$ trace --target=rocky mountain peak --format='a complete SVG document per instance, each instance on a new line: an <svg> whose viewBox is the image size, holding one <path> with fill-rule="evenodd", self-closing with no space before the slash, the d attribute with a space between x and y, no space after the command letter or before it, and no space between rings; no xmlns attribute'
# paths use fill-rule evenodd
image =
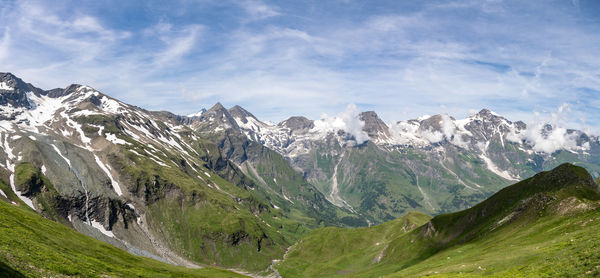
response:
<svg viewBox="0 0 600 278"><path fill-rule="evenodd" d="M374 111L368 111L360 113L359 117L365 124L363 129L371 138L378 137L380 133L387 137L391 136L388 126L382 121Z"/></svg>
<svg viewBox="0 0 600 278"><path fill-rule="evenodd" d="M501 121L505 121L509 122L505 118L496 113L484 108L477 113L470 117L475 120L487 121L496 123L500 123Z"/></svg>
<svg viewBox="0 0 600 278"><path fill-rule="evenodd" d="M290 129L290 134L295 133L297 133L303 131L307 131L313 128L314 128L314 122L305 117L301 116L293 116L283 121L278 124L279 127L286 128Z"/></svg>
<svg viewBox="0 0 600 278"><path fill-rule="evenodd" d="M214 106L210 108L207 112L216 111L226 111L226 108L219 102L217 102Z"/></svg>
<svg viewBox="0 0 600 278"><path fill-rule="evenodd" d="M545 139L546 138L547 138L553 130L553 126L549 124L545 124L542 128L541 132Z"/></svg>
<svg viewBox="0 0 600 278"><path fill-rule="evenodd" d="M465 126L466 129L473 134L474 138L478 141L486 141L495 136L505 136L501 134L509 133L511 129L512 122L501 116L487 109L483 109L475 114L469 117L469 122Z"/></svg>
<svg viewBox="0 0 600 278"><path fill-rule="evenodd" d="M244 124L248 122L247 118L252 118L256 119L256 117L252 114L240 106L239 105L235 105L235 106L229 109L228 111L230 115L234 118L239 118Z"/></svg>
<svg viewBox="0 0 600 278"><path fill-rule="evenodd" d="M0 88L2 90L11 90L19 87L20 83L24 83L22 80L15 76L11 73L0 73L0 80L3 84L2 88Z"/></svg>
<svg viewBox="0 0 600 278"><path fill-rule="evenodd" d="M487 118L492 117L498 115L496 114L490 110L485 108L483 108L483 109L479 111L476 115L478 115Z"/></svg>
<svg viewBox="0 0 600 278"><path fill-rule="evenodd" d="M46 95L53 98L56 98L68 95L77 92L80 88L85 87L79 84L72 84L64 88L59 88L53 89L46 91Z"/></svg>
<svg viewBox="0 0 600 278"><path fill-rule="evenodd" d="M420 123L419 130L422 131L440 131L443 118L442 120L442 115L435 115L421 121Z"/></svg>
<svg viewBox="0 0 600 278"><path fill-rule="evenodd" d="M43 90L37 88L30 84L26 83L22 80L14 75L10 73L0 73L0 105L4 106L6 105L10 105L14 107L21 107L30 108L33 106L29 102L27 97L27 93L32 92L38 94Z"/></svg>
<svg viewBox="0 0 600 278"><path fill-rule="evenodd" d="M231 115L225 107L218 101L216 104L200 116L197 122L203 127L209 127L214 129L219 128L227 129L232 128L238 129L239 127Z"/></svg>

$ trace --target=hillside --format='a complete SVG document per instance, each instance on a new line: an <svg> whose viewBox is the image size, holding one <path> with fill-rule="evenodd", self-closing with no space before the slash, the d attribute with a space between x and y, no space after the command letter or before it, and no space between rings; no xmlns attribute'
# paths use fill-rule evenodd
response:
<svg viewBox="0 0 600 278"><path fill-rule="evenodd" d="M425 224L407 233L399 232L392 238L380 232L388 223L375 227L351 231L326 229L315 231L293 247L284 261L277 266L282 276L299 277L311 277L315 272L324 277L334 276L377 277L381 276L416 277L424 275L459 276L469 275L518 276L544 275L557 276L580 276L599 273L598 265L600 246L597 235L600 230L600 213L597 209L600 205L600 187L583 168L564 163L551 171L539 173L533 177L505 188L472 208L458 212L434 217ZM325 236L331 238L335 243L330 244L327 253L355 254L339 260L333 260L329 257L318 255L320 246L310 243ZM353 241L335 240L348 233L356 233L353 237L370 239Z"/></svg>
<svg viewBox="0 0 600 278"><path fill-rule="evenodd" d="M0 276L5 277L150 277L245 277L232 272L215 268L205 268L193 269L175 266L147 258L135 256L111 245L81 234L65 226L43 218L24 206L16 206L0 200Z"/></svg>

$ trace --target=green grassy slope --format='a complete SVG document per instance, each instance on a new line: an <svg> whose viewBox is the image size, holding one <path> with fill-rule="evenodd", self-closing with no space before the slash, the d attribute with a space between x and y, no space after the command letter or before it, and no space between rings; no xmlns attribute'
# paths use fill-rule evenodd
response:
<svg viewBox="0 0 600 278"><path fill-rule="evenodd" d="M326 273L335 273L346 274L370 265L377 260L378 255L385 251L386 246L394 239L429 221L431 217L417 212L412 212L402 217L374 227L350 229L346 229L331 227L316 230L290 249L286 256L285 263L278 266L280 274L284 277L313 277L320 276Z"/></svg>
<svg viewBox="0 0 600 278"><path fill-rule="evenodd" d="M445 277L478 277L484 275L491 277L592 277L600 275L600 213L596 210L582 214L554 217L542 217L533 224L519 223L506 228L483 239L465 244L457 245L442 251L416 264L389 275L391 277L417 277L424 276ZM373 272L365 276L380 275L377 273L389 272L382 269Z"/></svg>
<svg viewBox="0 0 600 278"><path fill-rule="evenodd" d="M243 277L231 272L213 268L191 269L177 267L150 259L132 255L120 249L81 234L65 226L46 219L25 208L0 201L0 276L19 277L68 277L72 276L81 277Z"/></svg>
<svg viewBox="0 0 600 278"><path fill-rule="evenodd" d="M568 164L564 164L551 171L538 174L531 178L501 190L485 201L469 209L454 213L437 216L426 224L407 233L401 233L391 239L383 238L377 227L351 231L329 231L327 239L317 237L315 233L300 242L278 267L281 273L293 273L297 276L309 277L315 273L325 277L330 276L378 277L388 275L396 277L417 277L425 275L455 276L490 274L496 276L580 276L597 274L600 269L600 240L598 236L600 229L600 189L585 169ZM329 246L328 253L341 252L354 255L343 261L316 254L310 259L310 264L305 264L307 259L294 255L316 248L319 244ZM353 241L342 241L343 233L358 233ZM375 247L373 243L382 243Z"/></svg>

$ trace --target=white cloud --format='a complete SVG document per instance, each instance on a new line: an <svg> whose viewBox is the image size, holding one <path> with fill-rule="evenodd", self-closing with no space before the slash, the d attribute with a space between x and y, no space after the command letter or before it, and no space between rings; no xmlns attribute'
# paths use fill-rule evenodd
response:
<svg viewBox="0 0 600 278"><path fill-rule="evenodd" d="M328 117L325 113L321 119L314 122L314 130L326 134L331 132L336 133L341 130L353 136L355 141L360 145L369 139L368 135L362 130L365 124L359 117L360 112L354 104L349 104L344 112L341 113L334 117Z"/></svg>
<svg viewBox="0 0 600 278"><path fill-rule="evenodd" d="M162 35L161 39L166 45L166 49L156 56L155 61L158 65L163 65L167 63L171 63L176 62L185 55L191 52L197 41L199 34L203 31L204 27L200 25L188 25L181 32L182 34L178 36L168 36ZM157 28L158 30L164 33L171 31L170 25L162 25Z"/></svg>
<svg viewBox="0 0 600 278"><path fill-rule="evenodd" d="M541 117L540 112L535 112L536 119L527 125L527 129L517 133L511 133L506 137L510 141L519 143L523 141L532 146L533 150L537 152L541 152L550 154L558 150L564 149L573 151L583 149L589 149L589 145L577 146L578 133L569 133L566 126L569 122L567 117L570 112L570 106L564 103L557 108L556 113L551 113L549 117ZM547 126L551 126L551 130L547 130Z"/></svg>
<svg viewBox="0 0 600 278"><path fill-rule="evenodd" d="M444 138L444 134L438 131L430 130L424 130L420 132L420 134L423 138L427 140L431 143L436 143L441 142Z"/></svg>
<svg viewBox="0 0 600 278"><path fill-rule="evenodd" d="M251 21L260 20L280 15L280 12L278 12L276 7L268 5L261 1L257 0L247 0L243 1L235 2L242 7L250 17L248 20Z"/></svg>
<svg viewBox="0 0 600 278"><path fill-rule="evenodd" d="M543 134L544 126L543 124L538 124L531 127L528 127L526 131L522 133L520 138L524 139L529 144L533 147L534 151L548 153L549 154L561 149L573 150L577 148L576 140L577 138L577 134L568 134L566 128L558 127L553 127L552 131L545 135Z"/></svg>

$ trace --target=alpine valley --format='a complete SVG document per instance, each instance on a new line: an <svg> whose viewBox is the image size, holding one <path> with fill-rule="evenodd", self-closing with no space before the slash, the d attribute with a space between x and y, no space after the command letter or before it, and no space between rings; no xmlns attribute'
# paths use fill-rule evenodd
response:
<svg viewBox="0 0 600 278"><path fill-rule="evenodd" d="M597 179L600 172L600 139L584 132L550 124L528 125L520 121L514 122L486 109L461 120L443 114L385 124L374 111L360 113L351 107L337 117L313 120L296 115L276 124L261 121L239 105L228 109L219 104L186 117L163 111L149 111L117 100L87 86L73 84L65 88L42 90L9 73L0 73L0 273L15 277L221 277L254 276L289 277L346 276L359 277L445 275L535 275L582 276L599 274L600 192Z"/></svg>

